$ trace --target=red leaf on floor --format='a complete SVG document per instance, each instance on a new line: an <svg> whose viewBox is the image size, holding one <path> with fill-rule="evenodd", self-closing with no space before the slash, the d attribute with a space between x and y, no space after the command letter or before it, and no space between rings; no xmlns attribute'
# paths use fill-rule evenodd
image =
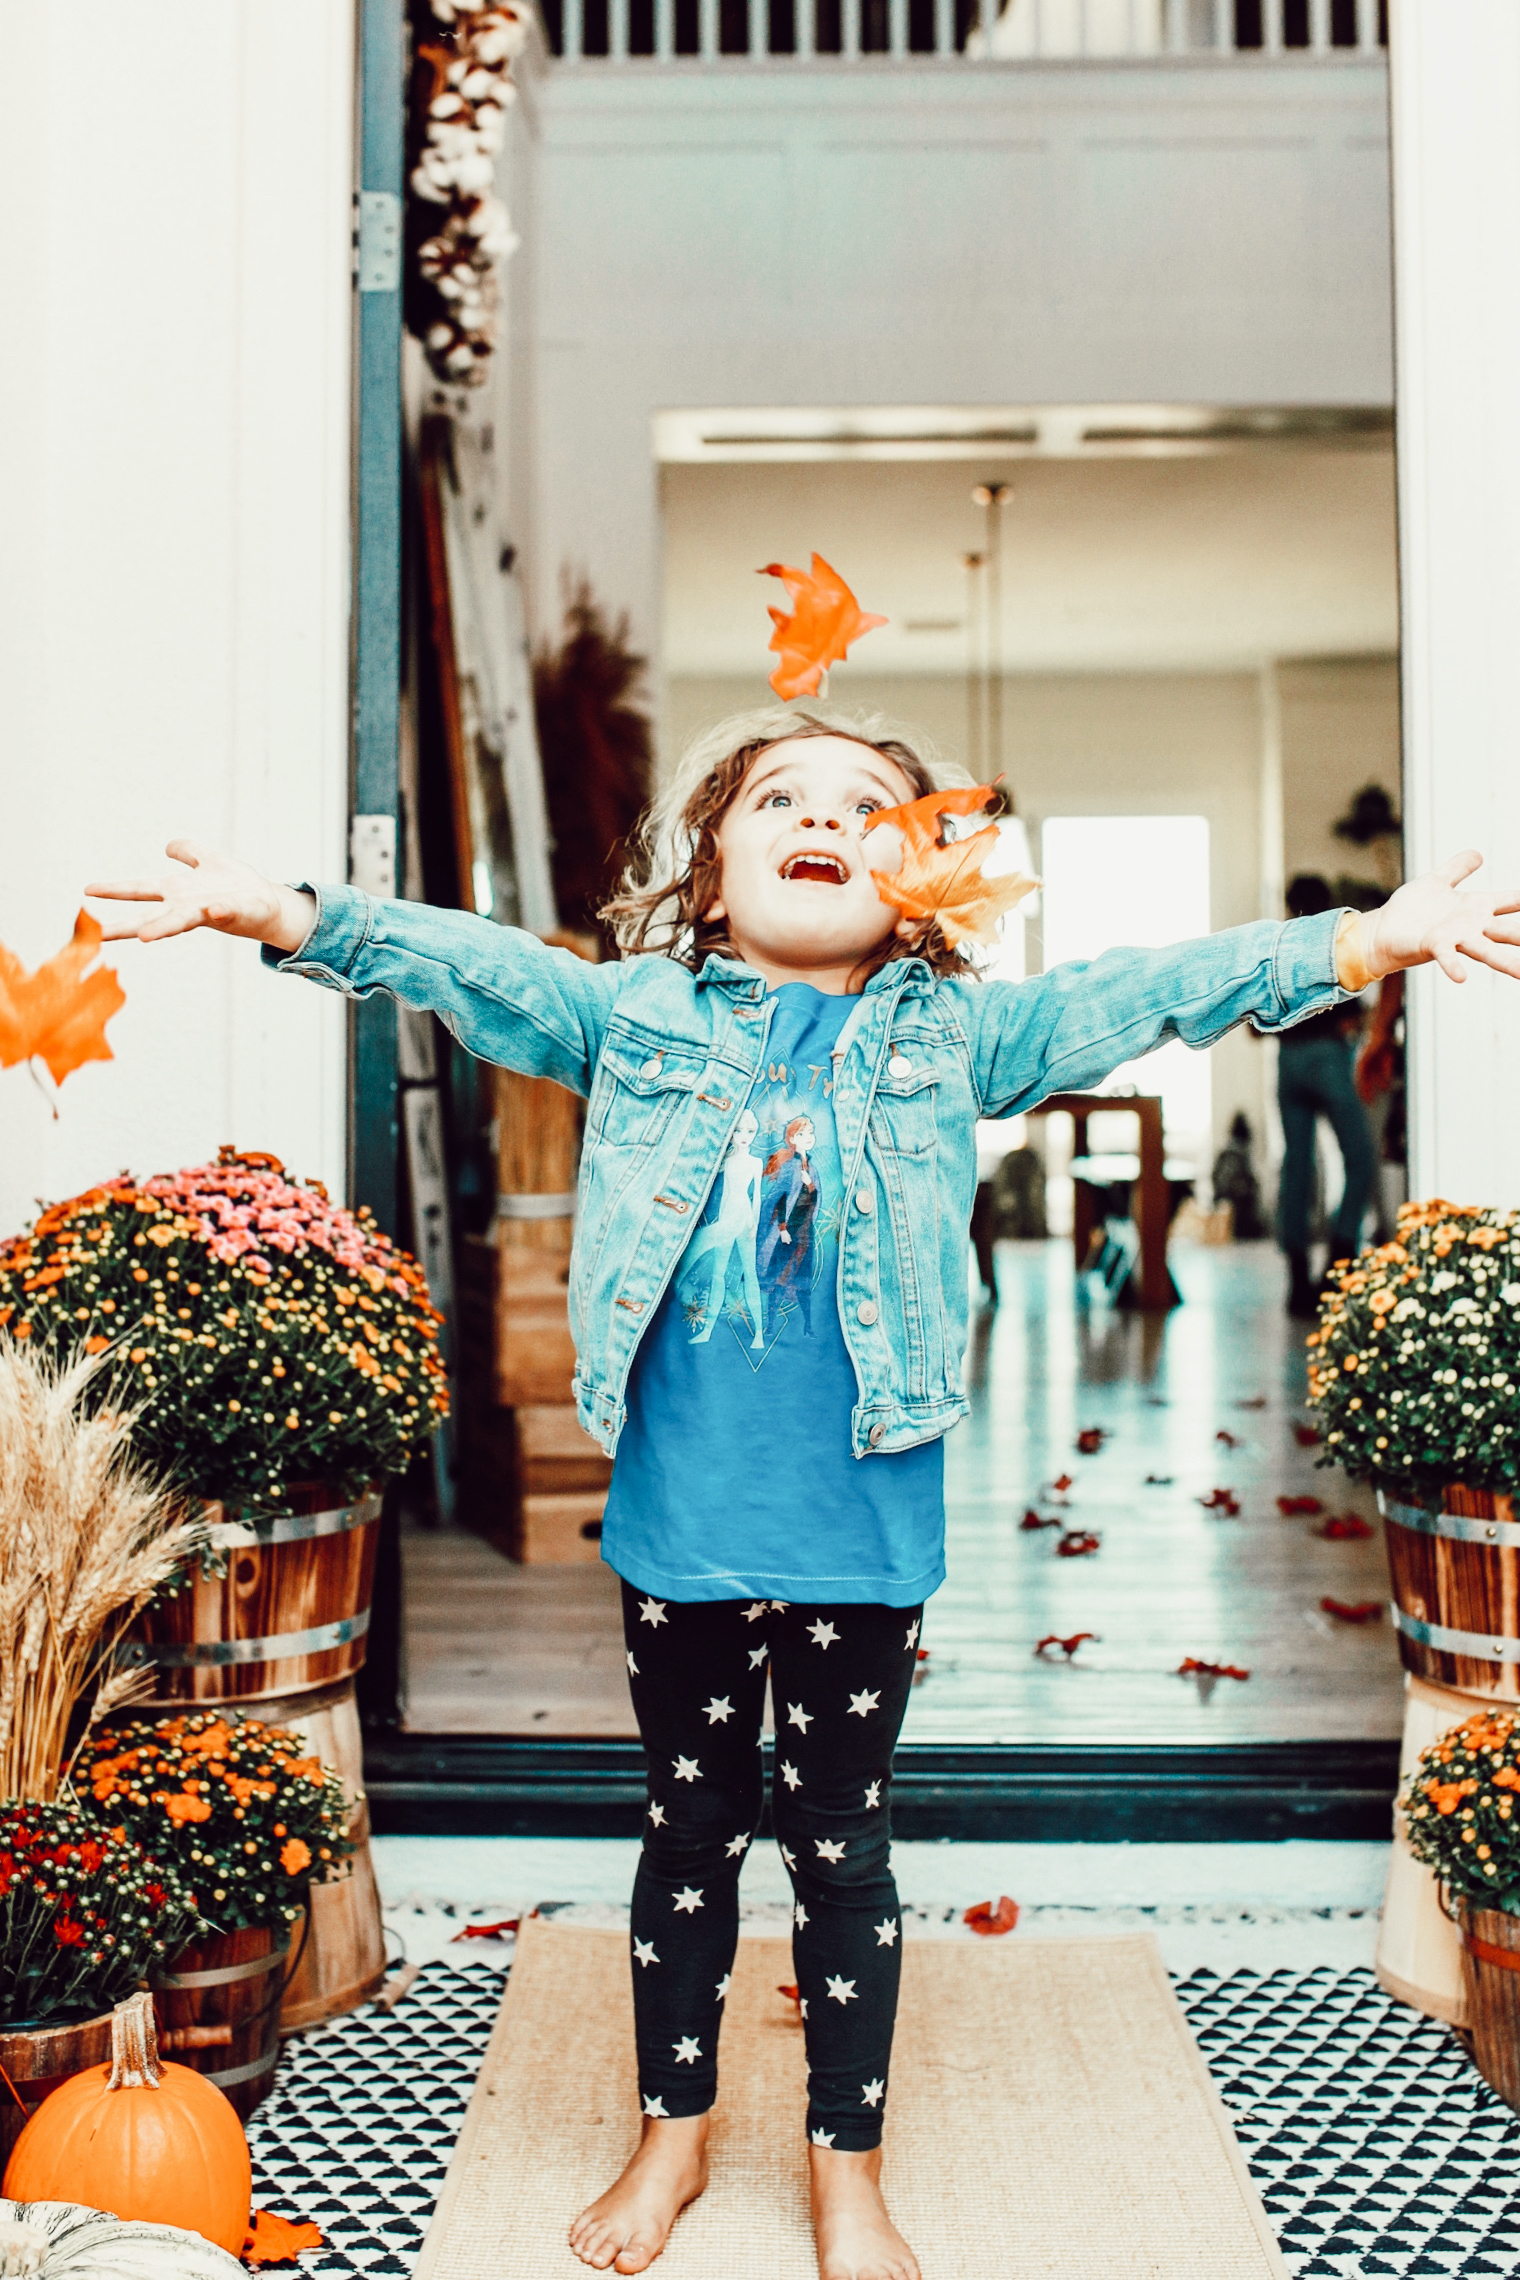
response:
<svg viewBox="0 0 1520 2280"><path fill-rule="evenodd" d="M1065 1558L1085 1556L1098 1553L1101 1543L1101 1536L1094 1531L1072 1530L1065 1533L1058 1542L1055 1548L1056 1555Z"/></svg>
<svg viewBox="0 0 1520 2280"><path fill-rule="evenodd" d="M965 1911L963 1921L974 1933L984 1937L1002 1936L1015 1930L1019 1917L1019 1905L1007 1895L1001 1895L995 1904L991 1901L980 1903Z"/></svg>
<svg viewBox="0 0 1520 2280"><path fill-rule="evenodd" d="M1241 1439L1227 1430L1221 1429L1216 1434L1216 1441L1231 1449L1236 1449L1244 1445Z"/></svg>
<svg viewBox="0 0 1520 2280"><path fill-rule="evenodd" d="M308 2222L291 2221L264 2210L254 2210L251 2215L250 2229L242 2250L242 2261L256 2265L293 2263L300 2252L324 2247L324 2237L318 2227Z"/></svg>
<svg viewBox="0 0 1520 2280"><path fill-rule="evenodd" d="M1380 1619L1383 1611L1382 1603L1376 1600L1354 1603L1347 1603L1333 1597L1325 1596L1319 1601L1320 1609L1336 1620L1351 1625L1365 1625Z"/></svg>
<svg viewBox="0 0 1520 2280"><path fill-rule="evenodd" d="M792 2003L800 2006L800 1988L794 1984L778 1984L776 1991Z"/></svg>
<svg viewBox="0 0 1520 2280"><path fill-rule="evenodd" d="M1267 1406L1267 1400L1265 1396L1241 1398L1234 1405L1243 1410L1261 1411Z"/></svg>
<svg viewBox="0 0 1520 2280"><path fill-rule="evenodd" d="M1304 1448L1318 1446L1321 1441L1321 1436L1316 1426L1294 1422L1292 1429L1297 1445Z"/></svg>
<svg viewBox="0 0 1520 2280"><path fill-rule="evenodd" d="M1250 1678L1249 1670L1237 1666L1188 1657L1178 1667L1177 1676L1206 1676L1244 1681Z"/></svg>
<svg viewBox="0 0 1520 2280"><path fill-rule="evenodd" d="M1104 1441L1108 1436L1106 1428L1087 1428L1079 1431L1076 1444L1078 1451L1084 1454L1093 1454L1100 1453Z"/></svg>
<svg viewBox="0 0 1520 2280"><path fill-rule="evenodd" d="M1059 1518L1042 1518L1033 1508L1026 1509L1020 1524L1021 1532L1032 1532L1052 1528L1060 1528L1063 1524Z"/></svg>
<svg viewBox="0 0 1520 2280"><path fill-rule="evenodd" d="M1329 1516L1322 1528L1315 1532L1322 1539L1333 1541L1346 1540L1368 1540L1375 1534L1372 1524L1355 1511L1348 1511L1342 1514Z"/></svg>
<svg viewBox="0 0 1520 2280"><path fill-rule="evenodd" d="M1235 1492L1227 1488L1216 1488L1207 1496L1197 1500L1205 1511L1213 1511L1229 1516L1238 1516L1241 1509L1240 1501Z"/></svg>
<svg viewBox="0 0 1520 2280"><path fill-rule="evenodd" d="M1174 1476L1162 1476L1154 1474L1148 1474L1145 1478L1144 1485L1165 1486L1174 1485Z"/></svg>
<svg viewBox="0 0 1520 2280"><path fill-rule="evenodd" d="M1035 1655L1043 1658L1046 1649L1053 1646L1059 1647L1068 1661L1072 1659L1083 1642L1097 1641L1098 1635L1086 1632L1080 1632L1064 1638L1053 1633L1040 1639L1033 1650Z"/></svg>
<svg viewBox="0 0 1520 2280"><path fill-rule="evenodd" d="M1052 1493L1063 1494L1071 1488L1073 1484L1072 1476L1064 1473L1052 1483Z"/></svg>
<svg viewBox="0 0 1520 2280"><path fill-rule="evenodd" d="M487 1924L466 1923L455 1936L455 1941L473 1938L497 1938L509 1933L515 1934L519 1928L519 1919L515 1918Z"/></svg>
<svg viewBox="0 0 1520 2280"><path fill-rule="evenodd" d="M1312 1495L1279 1496L1276 1500L1279 1511L1284 1517L1317 1515L1324 1510L1323 1501Z"/></svg>
<svg viewBox="0 0 1520 2280"><path fill-rule="evenodd" d="M918 1648L916 1658L920 1664L929 1660L931 1650L924 1648Z"/></svg>

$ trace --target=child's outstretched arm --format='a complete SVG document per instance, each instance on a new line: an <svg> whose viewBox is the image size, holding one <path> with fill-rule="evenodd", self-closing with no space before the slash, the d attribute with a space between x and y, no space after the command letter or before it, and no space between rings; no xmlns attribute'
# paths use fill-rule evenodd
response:
<svg viewBox="0 0 1520 2280"><path fill-rule="evenodd" d="M589 1090L621 971L617 965L593 965L526 932L471 915L410 902L380 900L349 886L295 887L272 883L250 867L178 839L166 849L175 866L158 877L96 882L84 890L91 896L139 907L102 925L106 938L154 941L202 927L262 942L266 964L356 997L383 990L411 1007L436 1012L466 1048L487 1061L554 1080L585 1095Z"/></svg>
<svg viewBox="0 0 1520 2280"><path fill-rule="evenodd" d="M1489 894L1462 886L1483 858L1469 850L1400 889L1379 909L1364 914L1342 909L1284 923L1262 922L1156 950L1114 950L1093 961L1068 963L1022 984L969 985L962 993L977 1085L989 1117L1015 1113L1058 1091L1091 1090L1121 1065L1175 1038L1201 1050L1244 1020L1270 1034L1340 1002L1387 973L1434 961L1453 980L1463 981L1470 961L1520 979L1520 888Z"/></svg>

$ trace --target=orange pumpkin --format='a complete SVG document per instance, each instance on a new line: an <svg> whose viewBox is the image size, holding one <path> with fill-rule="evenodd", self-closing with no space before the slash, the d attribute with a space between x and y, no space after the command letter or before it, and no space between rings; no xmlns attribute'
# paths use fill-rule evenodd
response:
<svg viewBox="0 0 1520 2280"><path fill-rule="evenodd" d="M126 2219L177 2226L199 2234L237 2256L242 2248L250 2222L251 2164L243 2127L223 2091L189 2068L158 2060L151 1997L143 1992L114 2008L111 2064L84 2070L51 2093L24 2127L5 2172L3 2192L13 2200L73 2202Z"/></svg>

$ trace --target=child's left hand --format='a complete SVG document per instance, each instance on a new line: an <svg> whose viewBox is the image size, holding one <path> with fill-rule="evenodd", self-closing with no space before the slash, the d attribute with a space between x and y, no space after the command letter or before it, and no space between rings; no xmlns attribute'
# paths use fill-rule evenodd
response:
<svg viewBox="0 0 1520 2280"><path fill-rule="evenodd" d="M1495 894L1464 888L1460 884L1482 865L1482 855L1467 849L1430 872L1401 886L1381 908L1359 914L1354 928L1348 927L1343 942L1354 963L1358 951L1369 982L1404 968L1435 962L1454 983L1466 981L1469 959L1520 980L1520 894L1513 886Z"/></svg>

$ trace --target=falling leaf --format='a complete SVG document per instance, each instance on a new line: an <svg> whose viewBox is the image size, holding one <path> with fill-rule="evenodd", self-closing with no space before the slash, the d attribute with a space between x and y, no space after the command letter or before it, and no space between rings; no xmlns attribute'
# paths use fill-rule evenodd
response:
<svg viewBox="0 0 1520 2280"><path fill-rule="evenodd" d="M916 1661L921 1664L927 1662L930 1658L931 1650L924 1648L918 1648L916 1654Z"/></svg>
<svg viewBox="0 0 1520 2280"><path fill-rule="evenodd" d="M1060 1528L1063 1524L1059 1517L1043 1518L1032 1508L1026 1510L1020 1523L1021 1532L1033 1532L1053 1528Z"/></svg>
<svg viewBox="0 0 1520 2280"><path fill-rule="evenodd" d="M1036 1657L1044 1658L1046 1648L1059 1647L1069 1663L1082 1644L1091 1641L1097 1643L1098 1635L1086 1632L1080 1632L1064 1638L1053 1633L1040 1639L1033 1650Z"/></svg>
<svg viewBox="0 0 1520 2280"><path fill-rule="evenodd" d="M1015 1930L1019 1917L1019 1905L1007 1895L1001 1895L995 1904L989 1901L978 1904L965 1911L962 1921L978 1936L987 1937L1003 1936Z"/></svg>
<svg viewBox="0 0 1520 2280"><path fill-rule="evenodd" d="M1176 1675L1215 1679L1227 1678L1242 1682L1249 1680L1250 1671L1241 1667L1187 1656L1178 1668Z"/></svg>
<svg viewBox="0 0 1520 2280"><path fill-rule="evenodd" d="M1101 1428L1087 1428L1079 1431L1076 1444L1078 1451L1084 1454L1100 1454L1104 1440L1108 1437L1108 1430Z"/></svg>
<svg viewBox="0 0 1520 2280"><path fill-rule="evenodd" d="M1064 1494L1069 1491L1073 1484L1072 1476L1064 1473L1051 1484L1052 1494Z"/></svg>
<svg viewBox="0 0 1520 2280"><path fill-rule="evenodd" d="M12 952L0 944L0 1066L8 1067L40 1056L57 1084L87 1061L114 1058L104 1034L106 1024L126 1001L114 969L101 968L86 977L85 970L99 952L103 932L98 922L81 909L69 944L29 974Z"/></svg>
<svg viewBox="0 0 1520 2280"><path fill-rule="evenodd" d="M305 2222L293 2222L265 2210L256 2210L252 2212L250 2229L242 2250L243 2261L254 2265L294 2263L300 2252L324 2247L324 2236L316 2225Z"/></svg>
<svg viewBox="0 0 1520 2280"><path fill-rule="evenodd" d="M1239 1496L1229 1488L1215 1488L1208 1496L1197 1499L1203 1509L1233 1517L1239 1515L1241 1508Z"/></svg>
<svg viewBox="0 0 1520 2280"><path fill-rule="evenodd" d="M1376 1533L1371 1523L1354 1511L1348 1511L1342 1514L1329 1516L1323 1527L1315 1532L1321 1539L1331 1541L1353 1541L1370 1539Z"/></svg>
<svg viewBox="0 0 1520 2280"><path fill-rule="evenodd" d="M1317 1515L1324 1510L1323 1501L1312 1495L1289 1495L1277 1497L1276 1502L1280 1513L1285 1517Z"/></svg>
<svg viewBox="0 0 1520 2280"><path fill-rule="evenodd" d="M1000 843L1000 834L992 824L963 839L942 843L941 822L946 815L967 816L985 809L997 795L996 785L979 785L930 793L896 808L875 812L862 826L867 833L886 823L903 833L903 854L896 872L871 872L880 898L910 918L937 920L948 941L996 942L996 920L1040 883L1016 873L990 880L983 876L983 865Z"/></svg>
<svg viewBox="0 0 1520 2280"><path fill-rule="evenodd" d="M1296 1422L1292 1428L1295 1440L1300 1447L1306 1448L1320 1445L1321 1435L1315 1426Z"/></svg>
<svg viewBox="0 0 1520 2280"><path fill-rule="evenodd" d="M1380 1619L1382 1614L1382 1603L1376 1600L1353 1603L1347 1603L1333 1597L1325 1596L1319 1602L1321 1610L1339 1622L1352 1625L1365 1625Z"/></svg>
<svg viewBox="0 0 1520 2280"><path fill-rule="evenodd" d="M1056 1555L1065 1558L1088 1556L1097 1553L1101 1546L1101 1536L1094 1531L1072 1530L1064 1534L1055 1546Z"/></svg>
<svg viewBox="0 0 1520 2280"><path fill-rule="evenodd" d="M511 1918L488 1924L466 1923L455 1936L455 1942L467 1939L499 1938L511 1934L515 1935L519 1928L519 1919Z"/></svg>
<svg viewBox="0 0 1520 2280"><path fill-rule="evenodd" d="M827 562L814 551L811 558L811 574L780 563L769 563L758 574L781 579L794 603L791 616L769 605L774 628L769 647L781 659L769 678L772 686L783 699L822 694L829 666L845 658L851 643L867 632L890 622L884 617L861 611L853 593Z"/></svg>

